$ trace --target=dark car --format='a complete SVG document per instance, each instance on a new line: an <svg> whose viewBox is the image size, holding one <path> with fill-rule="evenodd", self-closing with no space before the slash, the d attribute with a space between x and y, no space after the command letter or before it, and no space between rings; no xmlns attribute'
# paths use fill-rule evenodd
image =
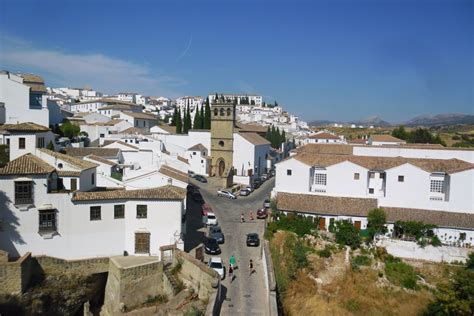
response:
<svg viewBox="0 0 474 316"><path fill-rule="evenodd" d="M248 235L247 233L247 238L246 243L248 247L252 246L257 247L261 244L260 243L259 237L257 233L249 233Z"/></svg>
<svg viewBox="0 0 474 316"><path fill-rule="evenodd" d="M221 244L225 242L225 238L220 226L211 226L209 232L209 237L215 239L216 239L217 243Z"/></svg>
<svg viewBox="0 0 474 316"><path fill-rule="evenodd" d="M265 219L268 215L268 213L266 209L264 208L257 210L257 218L260 219Z"/></svg>
<svg viewBox="0 0 474 316"><path fill-rule="evenodd" d="M207 180L204 176L200 175L195 175L194 178L195 179L200 182L205 183L207 183Z"/></svg>
<svg viewBox="0 0 474 316"><path fill-rule="evenodd" d="M253 187L256 189L260 187L262 183L263 182L259 179L256 179L254 182Z"/></svg>
<svg viewBox="0 0 474 316"><path fill-rule="evenodd" d="M220 254L221 252L221 250L216 239L212 238L207 238L205 244L204 243L205 253L210 254Z"/></svg>
<svg viewBox="0 0 474 316"><path fill-rule="evenodd" d="M204 202L202 195L198 192L194 192L192 195L192 198L195 202L202 203Z"/></svg>
<svg viewBox="0 0 474 316"><path fill-rule="evenodd" d="M199 192L199 188L196 186L192 184L188 184L187 187L187 192L192 194L196 192Z"/></svg>

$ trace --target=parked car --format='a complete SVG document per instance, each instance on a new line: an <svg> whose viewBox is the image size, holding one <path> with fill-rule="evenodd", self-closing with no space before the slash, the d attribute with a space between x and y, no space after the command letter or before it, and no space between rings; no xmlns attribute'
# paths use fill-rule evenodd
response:
<svg viewBox="0 0 474 316"><path fill-rule="evenodd" d="M218 225L218 223L216 215L212 212L208 212L207 214L207 218L206 225L210 226L217 225Z"/></svg>
<svg viewBox="0 0 474 316"><path fill-rule="evenodd" d="M226 197L231 199L235 199L237 198L234 194L229 191L225 190L218 190L217 193L218 196L222 197Z"/></svg>
<svg viewBox="0 0 474 316"><path fill-rule="evenodd" d="M254 182L253 186L255 190L256 189L257 189L261 186L262 182L260 179L255 179Z"/></svg>
<svg viewBox="0 0 474 316"><path fill-rule="evenodd" d="M188 176L192 178L194 178L196 174L194 174L196 173L190 170L188 170Z"/></svg>
<svg viewBox="0 0 474 316"><path fill-rule="evenodd" d="M273 168L270 173L270 174L273 178L275 175L275 171Z"/></svg>
<svg viewBox="0 0 474 316"><path fill-rule="evenodd" d="M205 253L210 254L220 254L221 252L221 250L216 239L212 238L207 238L204 245L205 251Z"/></svg>
<svg viewBox="0 0 474 316"><path fill-rule="evenodd" d="M257 247L261 244L260 243L259 237L257 233L248 233L247 236L246 243L248 247L253 246Z"/></svg>
<svg viewBox="0 0 474 316"><path fill-rule="evenodd" d="M263 202L263 207L266 208L270 208L271 206L271 204L270 199L265 199L264 204Z"/></svg>
<svg viewBox="0 0 474 316"><path fill-rule="evenodd" d="M208 264L210 268L216 271L223 280L225 276L225 269L223 265L222 260L220 257L212 257L209 262Z"/></svg>
<svg viewBox="0 0 474 316"><path fill-rule="evenodd" d="M261 178L262 181L266 181L269 177L268 178L268 174L264 173L265 174L262 174L260 178Z"/></svg>
<svg viewBox="0 0 474 316"><path fill-rule="evenodd" d="M245 189L249 191L251 194L254 190L252 186L246 186L246 188Z"/></svg>
<svg viewBox="0 0 474 316"><path fill-rule="evenodd" d="M221 244L225 242L225 238L220 226L212 226L210 227L209 236L210 238L214 238L217 242L217 243Z"/></svg>
<svg viewBox="0 0 474 316"><path fill-rule="evenodd" d="M205 183L207 183L207 180L204 176L200 175L195 175L194 178L195 179L200 182Z"/></svg>
<svg viewBox="0 0 474 316"><path fill-rule="evenodd" d="M192 198L195 202L202 203L204 202L202 195L198 192L194 192L192 195Z"/></svg>
<svg viewBox="0 0 474 316"><path fill-rule="evenodd" d="M242 196L246 196L250 195L250 191L247 189L241 189L240 191L240 195Z"/></svg>
<svg viewBox="0 0 474 316"><path fill-rule="evenodd" d="M202 206L202 212L201 210L202 216L207 216L209 212L213 213L212 207L209 204L205 203Z"/></svg>
<svg viewBox="0 0 474 316"><path fill-rule="evenodd" d="M257 219L265 219L268 215L267 209L263 208L258 210L257 211Z"/></svg>

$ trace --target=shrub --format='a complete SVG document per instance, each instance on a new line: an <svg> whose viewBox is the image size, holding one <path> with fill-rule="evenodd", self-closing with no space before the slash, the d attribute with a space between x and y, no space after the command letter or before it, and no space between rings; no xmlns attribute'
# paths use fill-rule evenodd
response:
<svg viewBox="0 0 474 316"><path fill-rule="evenodd" d="M413 267L403 262L399 259L390 256L386 262L385 268L385 272L390 282L408 289L418 289L417 282L417 276Z"/></svg>
<svg viewBox="0 0 474 316"><path fill-rule="evenodd" d="M368 222L367 229L370 240L373 240L376 234L384 234L388 231L385 225L386 221L386 215L382 208L376 208L368 212L368 217L367 215Z"/></svg>
<svg viewBox="0 0 474 316"><path fill-rule="evenodd" d="M335 222L335 235L337 243L349 246L353 249L360 247L361 239L358 231L355 227L351 222L346 220L344 220Z"/></svg>
<svg viewBox="0 0 474 316"><path fill-rule="evenodd" d="M293 255L296 262L296 266L301 269L302 268L308 266L308 262L306 253L308 252L308 248L305 246L301 240L297 240L297 241L294 248L294 253Z"/></svg>
<svg viewBox="0 0 474 316"><path fill-rule="evenodd" d="M268 233L266 234L266 238L270 238L278 230L283 230L290 231L295 233L301 237L307 234L311 234L313 230L314 230L318 227L311 218L301 216L297 216L293 214L287 215L281 214L278 221L271 222L267 228Z"/></svg>
<svg viewBox="0 0 474 316"><path fill-rule="evenodd" d="M442 245L442 243L440 239L439 240L438 236L434 235L431 239L431 245L435 247L438 247Z"/></svg>
<svg viewBox="0 0 474 316"><path fill-rule="evenodd" d="M319 256L325 258L329 258L331 255L331 251L327 248L320 250L317 252Z"/></svg>
<svg viewBox="0 0 474 316"><path fill-rule="evenodd" d="M345 302L344 306L348 311L352 312L356 312L360 310L361 306L361 305L357 300L353 299L349 299L349 300Z"/></svg>
<svg viewBox="0 0 474 316"><path fill-rule="evenodd" d="M358 271L360 270L360 266L366 266L370 265L372 261L370 257L363 255L359 255L351 259L351 267L353 271Z"/></svg>

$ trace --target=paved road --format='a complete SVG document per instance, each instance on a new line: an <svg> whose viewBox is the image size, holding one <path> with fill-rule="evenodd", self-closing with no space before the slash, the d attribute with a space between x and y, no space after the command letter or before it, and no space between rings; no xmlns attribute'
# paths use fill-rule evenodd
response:
<svg viewBox="0 0 474 316"><path fill-rule="evenodd" d="M251 209L255 214L257 209L262 207L263 201L268 197L274 185L274 178L267 181L249 196L245 197L240 197L236 200L230 200L225 198L217 197L218 182L211 178L209 183L201 184L193 180L192 183L200 187L201 193L206 203L210 204L217 216L219 224L222 228L225 238L225 243L221 246L222 252L221 256L228 269L229 259L232 254L236 257L238 268L235 272L235 278L231 284L227 274L223 284L226 298L222 306L221 315L269 315L268 309L261 256L262 256L261 247L246 247L246 233L255 232L263 239L264 220L249 221L249 213ZM185 250L189 251L201 242L208 230L201 224L200 209L192 200L188 199L187 230ZM257 272L249 276L248 264L251 258ZM245 214L246 222L241 224L240 217L241 213ZM206 255L205 262L210 257Z"/></svg>

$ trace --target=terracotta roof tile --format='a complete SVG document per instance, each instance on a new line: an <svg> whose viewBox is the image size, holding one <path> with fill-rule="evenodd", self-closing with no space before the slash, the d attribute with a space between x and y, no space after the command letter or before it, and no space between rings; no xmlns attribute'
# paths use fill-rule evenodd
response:
<svg viewBox="0 0 474 316"><path fill-rule="evenodd" d="M97 164L87 161L68 155L56 152L43 148L38 148L38 150L45 154L64 161L68 163L81 170L82 171L97 167Z"/></svg>
<svg viewBox="0 0 474 316"><path fill-rule="evenodd" d="M138 112L124 111L123 114L130 116L134 118L140 119L153 120L157 120L157 118L155 116L147 114L142 112Z"/></svg>
<svg viewBox="0 0 474 316"><path fill-rule="evenodd" d="M95 161L100 163L105 164L112 166L114 166L118 164L111 161L96 155L92 154L84 157Z"/></svg>
<svg viewBox="0 0 474 316"><path fill-rule="evenodd" d="M180 181L183 182L188 183L188 175L185 173L179 170L166 165L162 165L159 170L160 173Z"/></svg>
<svg viewBox="0 0 474 316"><path fill-rule="evenodd" d="M76 171L62 170L58 170L57 172L59 177L80 177L81 173L80 171Z"/></svg>
<svg viewBox="0 0 474 316"><path fill-rule="evenodd" d="M307 145L300 147L296 148L296 152L300 153L304 153L323 154L352 155L353 153L353 147L352 145L340 144L307 144Z"/></svg>
<svg viewBox="0 0 474 316"><path fill-rule="evenodd" d="M115 148L93 147L88 147L78 148L68 147L70 148L66 148L66 153L71 156L77 157L81 157L81 158L92 154L98 156L102 157L117 158L119 154L120 150L119 148Z"/></svg>
<svg viewBox="0 0 474 316"><path fill-rule="evenodd" d="M202 143L198 143L200 144L197 144L188 148L187 150L190 151L207 151L207 149Z"/></svg>
<svg viewBox="0 0 474 316"><path fill-rule="evenodd" d="M9 162L2 168L0 168L0 175L27 175L44 174L48 174L56 170L54 167L48 164L39 158L31 154L26 154Z"/></svg>
<svg viewBox="0 0 474 316"><path fill-rule="evenodd" d="M450 174L467 170L474 168L474 164L464 161L456 159L435 159L415 158L393 157L360 156L346 155L327 155L302 153L291 157L306 164L311 166L326 167L346 161L348 161L370 170L387 170L408 163L428 172L444 172Z"/></svg>
<svg viewBox="0 0 474 316"><path fill-rule="evenodd" d="M319 133L311 135L307 138L312 139L332 139L339 140L339 137L335 135L325 132L321 132L323 133Z"/></svg>
<svg viewBox="0 0 474 316"><path fill-rule="evenodd" d="M385 135L382 134L378 135L371 135L370 138L372 141L379 142L390 142L405 143L405 141L398 138L394 137L390 135Z"/></svg>
<svg viewBox="0 0 474 316"><path fill-rule="evenodd" d="M271 143L263 137L256 133L248 132L250 133L244 132L246 133L240 133L238 134L254 145L268 145Z"/></svg>
<svg viewBox="0 0 474 316"><path fill-rule="evenodd" d="M185 158L178 155L177 158L178 160L187 164L189 164L189 163L188 159ZM168 152L167 152L168 154L170 153Z"/></svg>
<svg viewBox="0 0 474 316"><path fill-rule="evenodd" d="M125 190L119 189L99 191L83 192L76 192L71 200L77 202L80 201L90 201L113 200L183 200L186 196L186 190L178 187L168 185L166 186L148 189L130 190Z"/></svg>
<svg viewBox="0 0 474 316"><path fill-rule="evenodd" d="M0 131L15 132L46 132L51 130L48 127L31 122L23 122L25 123L13 124L6 124L0 125Z"/></svg>
<svg viewBox="0 0 474 316"><path fill-rule="evenodd" d="M366 217L369 211L377 207L377 199L359 198L337 197L308 194L298 194L278 192L277 197L277 205L278 209L286 211L300 212L324 215L353 216ZM420 221L429 224L433 224L441 227L464 228L474 229L474 214L416 209L386 207L382 207L387 215L387 222L392 223L396 221Z"/></svg>

